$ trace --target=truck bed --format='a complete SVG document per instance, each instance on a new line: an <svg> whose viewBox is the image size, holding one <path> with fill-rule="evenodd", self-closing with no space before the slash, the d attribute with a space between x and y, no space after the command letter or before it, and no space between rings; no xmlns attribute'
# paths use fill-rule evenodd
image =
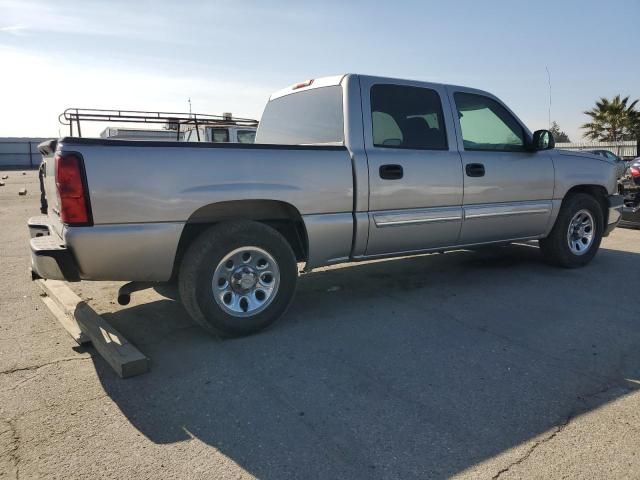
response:
<svg viewBox="0 0 640 480"><path fill-rule="evenodd" d="M309 263L321 264L331 259L349 257L353 233L353 180L351 160L344 146L318 145L228 144L139 141L127 141L66 137L56 141L46 142L41 147L46 165L45 192L49 205L48 214L50 230L75 252L82 278L102 279L167 280L170 275L181 234L187 224L205 222L211 209L268 199L294 209L303 220L311 238L318 239L309 249ZM92 226L63 227L59 219L55 189L55 170L54 153L75 153L83 159L92 217Z"/></svg>

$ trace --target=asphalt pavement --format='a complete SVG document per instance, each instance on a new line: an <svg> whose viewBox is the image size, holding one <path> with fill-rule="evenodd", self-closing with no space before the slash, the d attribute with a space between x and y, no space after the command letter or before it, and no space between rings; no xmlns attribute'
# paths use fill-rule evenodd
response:
<svg viewBox="0 0 640 480"><path fill-rule="evenodd" d="M535 243L338 266L301 276L295 301L287 315L270 329L253 337L222 341L214 339L192 324L168 287L136 293L127 307L116 305L117 283L82 282L71 286L151 360L151 373L122 381L91 347L78 347L41 302L39 289L29 280L27 217L38 214L38 188L36 172L9 171L0 195L0 479L8 478L180 478L347 479L504 478L640 478L640 289L640 230L615 230L589 267L573 271L546 266ZM26 186L27 196L17 195Z"/></svg>

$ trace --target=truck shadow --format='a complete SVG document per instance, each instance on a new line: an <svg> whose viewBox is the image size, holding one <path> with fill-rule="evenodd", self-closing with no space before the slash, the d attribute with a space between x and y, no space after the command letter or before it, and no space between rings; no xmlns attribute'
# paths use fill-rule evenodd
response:
<svg viewBox="0 0 640 480"><path fill-rule="evenodd" d="M191 324L178 302L169 299L137 306L103 316L152 359L152 373L123 381L117 378L100 358L94 357L103 387L135 427L153 442L166 444L195 438L213 447L258 478L444 478L490 458L576 416L633 391L633 384L624 379L640 379L640 330L632 289L624 288L624 279L639 275L639 254L603 249L590 266L577 270L556 269L543 264L536 246L524 244L472 252L464 251L355 265L302 276L296 298L287 316L267 332L247 338L223 341L213 339Z"/></svg>

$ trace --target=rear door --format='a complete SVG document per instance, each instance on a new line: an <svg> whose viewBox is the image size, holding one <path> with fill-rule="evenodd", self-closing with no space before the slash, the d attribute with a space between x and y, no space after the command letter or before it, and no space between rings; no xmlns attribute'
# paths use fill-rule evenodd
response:
<svg viewBox="0 0 640 480"><path fill-rule="evenodd" d="M416 251L454 245L458 240L462 219L462 197L463 189L461 160L457 147L449 103L444 86L416 82L390 81L371 77L361 77L364 136L369 168L369 237L366 256Z"/></svg>
<svg viewBox="0 0 640 480"><path fill-rule="evenodd" d="M547 151L530 152L525 147L530 133L511 111L496 98L475 90L449 87L450 99L453 105L458 133L458 145L461 153L464 173L464 218L460 239L460 244L470 244L526 238L541 235L546 231L551 212L554 186L554 169L551 154Z"/></svg>

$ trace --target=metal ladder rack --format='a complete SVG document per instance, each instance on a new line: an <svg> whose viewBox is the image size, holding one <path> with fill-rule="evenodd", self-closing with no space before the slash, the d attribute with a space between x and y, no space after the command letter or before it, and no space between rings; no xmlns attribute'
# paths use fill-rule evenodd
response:
<svg viewBox="0 0 640 480"><path fill-rule="evenodd" d="M61 125L69 126L70 137L74 135L74 124L76 125L78 137L82 137L81 128L81 121L131 123L165 125L167 129L176 131L176 140L180 140L181 126L195 126L199 142L200 140L199 126L235 126L258 127L258 120L234 117L229 114L217 115L193 113L161 112L125 110L90 109L83 108L67 108L58 118Z"/></svg>

